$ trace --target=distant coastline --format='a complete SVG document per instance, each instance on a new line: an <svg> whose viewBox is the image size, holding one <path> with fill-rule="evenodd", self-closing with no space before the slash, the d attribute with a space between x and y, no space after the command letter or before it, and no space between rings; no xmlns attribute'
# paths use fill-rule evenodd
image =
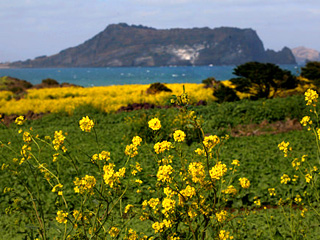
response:
<svg viewBox="0 0 320 240"><path fill-rule="evenodd" d="M49 78L57 80L60 83L67 82L85 87L98 86L120 85L135 84L148 84L156 82L169 83L200 83L205 79L209 77L214 77L217 81L227 80L236 76L232 74L233 70L236 66L218 66L176 67L121 67L99 68L15 68L6 68L0 69L0 76L8 76L25 80L33 84L39 84L44 79ZM294 75L299 75L300 67L299 65L279 65L280 68L290 70Z"/></svg>
<svg viewBox="0 0 320 240"><path fill-rule="evenodd" d="M0 63L0 69L9 69L10 67L8 63L2 64L4 63Z"/></svg>

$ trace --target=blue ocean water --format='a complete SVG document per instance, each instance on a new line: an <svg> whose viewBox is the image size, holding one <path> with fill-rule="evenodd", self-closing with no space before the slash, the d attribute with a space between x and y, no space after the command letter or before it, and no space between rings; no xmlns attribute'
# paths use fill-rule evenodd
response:
<svg viewBox="0 0 320 240"><path fill-rule="evenodd" d="M51 78L56 80L60 83L66 82L80 85L85 87L96 86L121 85L128 84L150 84L155 82L168 83L200 83L205 79L209 77L214 77L218 80L226 80L235 77L232 73L235 66L189 66L187 67L132 67L110 68L45 68L37 69L33 68L19 69L0 69L0 76L9 76L29 81L33 84L41 83L42 79ZM278 65L283 69L289 70L294 74L299 74L300 66L296 65Z"/></svg>

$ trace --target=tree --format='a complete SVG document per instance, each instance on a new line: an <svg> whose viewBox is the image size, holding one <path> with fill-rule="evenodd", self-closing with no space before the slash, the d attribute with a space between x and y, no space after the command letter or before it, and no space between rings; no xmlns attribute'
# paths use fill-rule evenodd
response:
<svg viewBox="0 0 320 240"><path fill-rule="evenodd" d="M217 84L219 85L214 86L214 90L213 95L214 96L217 98L217 102L219 103L226 102L232 102L240 100L235 91L235 90L229 87L225 86L222 84Z"/></svg>
<svg viewBox="0 0 320 240"><path fill-rule="evenodd" d="M239 92L251 94L251 99L266 98L273 98L276 94L278 90L283 89L294 89L297 85L297 79L287 70L283 70L276 65L269 63L249 62L239 66L235 68L233 74L240 77L231 79L232 84L235 86L235 90Z"/></svg>
<svg viewBox="0 0 320 240"><path fill-rule="evenodd" d="M314 61L309 61L311 62L307 62L306 66L301 68L301 76L310 80L317 86L319 87L320 85L320 62Z"/></svg>

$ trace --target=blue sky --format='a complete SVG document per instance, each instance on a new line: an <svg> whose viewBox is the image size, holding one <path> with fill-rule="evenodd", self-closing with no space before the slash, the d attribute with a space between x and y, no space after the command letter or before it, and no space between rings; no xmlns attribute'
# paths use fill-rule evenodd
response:
<svg viewBox="0 0 320 240"><path fill-rule="evenodd" d="M140 24L161 29L176 28L208 27L212 28L226 26L244 28L251 28L256 30L266 49L280 50L284 46L291 47L304 46L320 51L320 0L0 0L0 62L31 59L38 56L55 54L66 48L78 45L104 30L108 24L123 22L130 24Z"/></svg>

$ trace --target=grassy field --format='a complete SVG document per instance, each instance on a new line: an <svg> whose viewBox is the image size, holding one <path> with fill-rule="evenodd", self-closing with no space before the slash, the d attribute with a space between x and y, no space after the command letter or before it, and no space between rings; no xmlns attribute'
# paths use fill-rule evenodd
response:
<svg viewBox="0 0 320 240"><path fill-rule="evenodd" d="M1 125L0 130L2 172L0 179L1 239L144 239L228 239L270 239L316 239L320 235L318 184L319 173L314 167L320 168L317 142L318 136L307 130L247 137L231 137L225 140L231 129L240 124L259 123L266 119L270 123L281 120L296 118L300 121L303 116L310 114L302 95L290 97L255 101L244 100L234 103L217 104L213 102L206 106L190 106L186 108L152 109L118 113L109 113L88 105L74 108L72 115L63 111L46 115L40 119L26 122L21 126L13 123L8 127ZM219 161L227 165L227 171L213 181L211 173L206 173L202 181L196 181L190 170L191 163L203 163L208 171L219 165ZM87 175L96 177L96 186L91 189L88 181L83 194L78 194L74 191L76 178L82 178ZM134 136L139 136L143 139L135 157L124 154ZM78 121L86 116L93 120L95 126L89 132L81 131ZM106 182L107 167L110 162L115 163L114 188ZM159 154L155 154L154 145L169 140L174 148ZM172 166L174 172L165 181L160 181L160 168L164 166ZM65 139L58 149L54 149L54 132L61 130ZM212 149L203 143L205 136L217 136L220 140ZM110 159L106 161L93 160L95 155L103 151L110 151ZM159 198L158 211L150 204L143 210L143 202L153 198ZM278 144L284 141L290 143L288 158L279 149ZM161 128L153 131L147 123L154 118L161 120ZM177 130L182 130L186 135L184 142L176 141L173 133ZM163 193L165 186L175 190L179 194L169 198ZM175 207L169 211L164 204L164 200L175 199ZM237 194L223 194L223 190L232 184L236 189ZM240 178L247 178L250 182L250 187L243 187ZM284 173L291 177L289 182L280 184ZM58 219L57 211L68 212L68 216ZM63 184L60 195L52 189L59 184ZM78 209L82 215L80 222L73 214ZM226 210L227 217L221 220L218 215ZM198 148L208 152L206 154L195 154ZM194 194L184 191L188 186L194 189ZM131 211L124 211L128 203L133 206ZM120 176L122 167L126 168L125 177ZM31 149L22 154L24 144ZM276 195L271 197L270 190L275 187ZM170 220L171 224L160 226L165 220ZM141 221L141 216L148 214L148 219ZM308 173L312 178L310 182L306 182ZM239 160L240 165L236 166L233 160ZM299 162L299 170L293 163ZM58 152L56 162L53 157ZM316 132L317 125L312 125ZM27 133L31 135L29 142ZM62 145L68 150L63 151ZM312 123L317 124L317 118ZM141 184L134 181L141 180Z"/></svg>

